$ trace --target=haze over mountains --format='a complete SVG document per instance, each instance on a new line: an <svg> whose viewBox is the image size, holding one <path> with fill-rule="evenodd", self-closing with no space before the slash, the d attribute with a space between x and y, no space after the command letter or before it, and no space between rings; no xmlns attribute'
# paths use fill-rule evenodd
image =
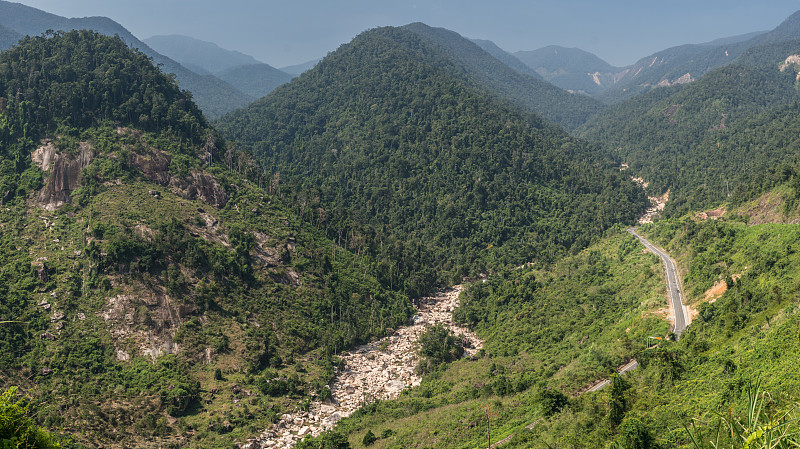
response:
<svg viewBox="0 0 800 449"><path fill-rule="evenodd" d="M263 97L280 85L289 82L293 76L289 74L257 60L251 56L236 51L223 49L215 44L180 35L154 36L143 41L149 45L157 51L177 61L186 67L200 74L207 75L213 75L235 87L242 92L255 99Z"/></svg>
<svg viewBox="0 0 800 449"><path fill-rule="evenodd" d="M142 40L156 51L170 57L188 68L198 71L198 73L209 74L217 73L235 67L262 63L251 56L232 50L223 49L217 45L187 36L177 35L159 35Z"/></svg>
<svg viewBox="0 0 800 449"><path fill-rule="evenodd" d="M506 448L659 449L685 447L751 448L800 447L800 426L793 416L800 398L796 356L800 348L800 11L772 30L667 49L620 69L582 50L553 46L512 55L487 40L471 40L453 31L420 23L368 29L319 60L281 71L244 54L185 36L158 36L142 41L108 18L67 19L21 5L0 1L0 99L0 393L0 447L15 442L23 428L44 448L65 447L428 448L485 447L487 439ZM633 226L675 258L691 325L677 339L666 303L663 265L626 230ZM410 323L424 329L422 310L471 329L481 340L459 338L442 325L409 335ZM459 305L430 309L443 296L453 300L460 290ZM361 407L347 417L335 403ZM390 380L355 377L378 370ZM638 368L616 376L622 364ZM762 400L770 414L754 413Z"/></svg>
<svg viewBox="0 0 800 449"><path fill-rule="evenodd" d="M154 62L162 65L165 72L175 74L181 87L190 90L201 109L210 117L215 117L242 106L266 94L279 85L289 81L291 76L239 52L223 50L214 44L179 36L164 36L151 39L163 52L154 49L145 42L140 40L119 24L105 17L65 18L17 3L0 1L0 49L8 48L24 35L38 35L48 30L91 29L110 36L119 35L124 41L153 58ZM226 74L224 80L213 73L232 70ZM210 55L204 59L196 57L202 54Z"/></svg>

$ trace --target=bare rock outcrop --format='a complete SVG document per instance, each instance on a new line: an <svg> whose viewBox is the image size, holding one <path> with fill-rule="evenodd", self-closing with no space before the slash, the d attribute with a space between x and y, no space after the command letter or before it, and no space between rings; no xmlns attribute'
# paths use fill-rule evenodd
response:
<svg viewBox="0 0 800 449"><path fill-rule="evenodd" d="M154 358L168 354L177 354L181 348L173 340L176 332L181 323L197 312L197 307L190 303L179 303L167 295L151 292L150 294L142 293L137 295L131 294L122 294L109 298L106 308L97 314L106 322L113 337L118 341L132 341L136 343L139 353ZM127 360L131 355L124 351L118 350L117 358L121 360Z"/></svg>
<svg viewBox="0 0 800 449"><path fill-rule="evenodd" d="M170 160L166 154L155 153L144 155L136 153L132 155L130 161L131 165L137 169L149 180L163 186L167 186L170 182L169 164Z"/></svg>
<svg viewBox="0 0 800 449"><path fill-rule="evenodd" d="M44 171L50 174L46 184L39 192L36 199L38 204L46 210L55 210L70 202L71 193L80 186L80 174L91 162L94 155L92 147L87 141L79 143L77 155L69 155L58 151L51 141L44 141L42 146L33 151L31 155L32 161Z"/></svg>
<svg viewBox="0 0 800 449"><path fill-rule="evenodd" d="M204 171L196 170L192 170L186 178L171 177L169 183L171 190L177 195L190 200L198 199L217 208L223 208L227 203L229 197L214 176Z"/></svg>

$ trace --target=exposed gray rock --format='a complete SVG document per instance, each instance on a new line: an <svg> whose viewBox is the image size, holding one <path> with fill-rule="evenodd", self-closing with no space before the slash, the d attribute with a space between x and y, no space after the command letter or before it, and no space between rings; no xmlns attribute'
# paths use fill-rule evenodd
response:
<svg viewBox="0 0 800 449"><path fill-rule="evenodd" d="M283 414L278 422L270 429L265 430L257 439L249 440L246 446L250 448L273 448L288 449L308 435L317 436L326 430L333 428L339 420L350 415L366 402L397 398L404 389L419 385L421 378L414 372L419 361L416 344L421 334L430 326L442 323L467 342L464 357L473 357L484 344L470 331L456 326L452 320L452 312L457 306L462 286L456 286L432 297L422 298L413 324L399 329L390 336L379 341L358 347L342 355L343 368L338 370L330 387L333 398L331 402L314 401L309 412L299 411L292 414Z"/></svg>
<svg viewBox="0 0 800 449"><path fill-rule="evenodd" d="M32 161L44 171L50 173L47 183L39 192L37 196L37 202L46 210L55 210L70 202L71 192L80 186L80 174L91 162L94 155L92 147L88 142L80 142L78 148L78 154L74 156L65 155L58 152L52 142L46 140L42 146L36 149L31 155Z"/></svg>

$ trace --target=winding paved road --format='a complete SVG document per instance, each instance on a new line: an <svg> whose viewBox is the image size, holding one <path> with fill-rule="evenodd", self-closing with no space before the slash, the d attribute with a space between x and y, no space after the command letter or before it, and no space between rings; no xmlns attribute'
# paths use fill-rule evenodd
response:
<svg viewBox="0 0 800 449"><path fill-rule="evenodd" d="M678 281L677 270L674 262L668 254L661 249L657 247L636 232L637 228L634 227L627 230L651 251L660 257L665 267L667 288L674 314L674 321L673 332L679 337L688 325L688 320L685 309L682 302L682 297L680 285Z"/></svg>
<svg viewBox="0 0 800 449"><path fill-rule="evenodd" d="M627 230L651 251L660 257L665 267L667 287L675 318L674 321L673 332L679 337L688 325L688 321L682 301L681 287L678 281L677 270L674 262L668 254L648 241L636 232L637 228L634 227ZM635 360L631 360L630 362L619 369L617 373L621 374L637 368L639 363ZM610 384L610 379L604 379L584 392L591 392L600 390ZM494 449L508 442L513 438L514 434L512 434L488 447ZM540 418L525 427L531 429L542 420Z"/></svg>

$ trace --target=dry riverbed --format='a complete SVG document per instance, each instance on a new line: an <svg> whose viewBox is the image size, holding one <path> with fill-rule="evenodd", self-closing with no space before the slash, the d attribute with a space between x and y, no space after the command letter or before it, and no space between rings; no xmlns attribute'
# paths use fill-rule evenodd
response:
<svg viewBox="0 0 800 449"><path fill-rule="evenodd" d="M290 448L307 435L316 436L326 430L333 428L339 420L350 415L360 407L363 402L375 399L395 399L404 389L419 385L421 378L414 372L419 360L416 349L416 342L427 327L442 323L466 341L465 357L474 356L484 343L467 329L456 326L452 319L452 313L458 305L458 296L464 287L460 285L440 292L434 296L422 298L416 315L411 324L400 329L390 336L369 344L360 346L341 356L344 362L343 368L338 370L331 385L332 401L314 402L308 412L300 411L282 415L279 421L256 438L249 440L242 449L271 448Z"/></svg>

